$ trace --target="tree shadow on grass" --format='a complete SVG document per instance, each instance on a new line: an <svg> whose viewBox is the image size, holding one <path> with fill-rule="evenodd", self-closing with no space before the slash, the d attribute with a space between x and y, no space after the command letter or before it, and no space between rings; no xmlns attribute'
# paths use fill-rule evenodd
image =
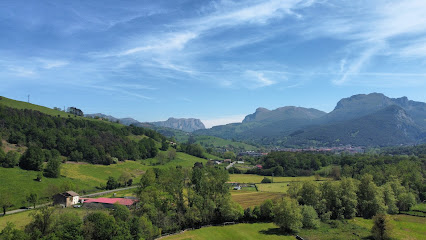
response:
<svg viewBox="0 0 426 240"><path fill-rule="evenodd" d="M293 236L294 234L292 233L284 232L279 228L270 228L267 230L263 230L259 231L259 233L267 235L271 235L286 236Z"/></svg>

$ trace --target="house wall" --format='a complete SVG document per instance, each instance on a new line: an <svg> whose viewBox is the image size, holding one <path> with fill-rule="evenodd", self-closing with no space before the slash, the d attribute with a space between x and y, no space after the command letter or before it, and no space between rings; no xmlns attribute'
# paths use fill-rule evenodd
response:
<svg viewBox="0 0 426 240"><path fill-rule="evenodd" d="M76 196L72 197L72 205L78 204L79 200L79 196Z"/></svg>

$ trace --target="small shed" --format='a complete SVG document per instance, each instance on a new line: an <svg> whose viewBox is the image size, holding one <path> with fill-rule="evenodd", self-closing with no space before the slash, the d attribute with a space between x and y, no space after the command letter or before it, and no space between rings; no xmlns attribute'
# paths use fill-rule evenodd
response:
<svg viewBox="0 0 426 240"><path fill-rule="evenodd" d="M68 192L60 193L59 193L53 196L53 204L56 205L62 205L65 207L69 207L78 203L80 198L79 199L79 194L73 191L66 191Z"/></svg>

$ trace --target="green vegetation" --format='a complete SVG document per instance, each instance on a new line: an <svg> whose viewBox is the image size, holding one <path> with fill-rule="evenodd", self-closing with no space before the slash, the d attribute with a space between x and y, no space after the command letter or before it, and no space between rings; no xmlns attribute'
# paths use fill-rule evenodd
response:
<svg viewBox="0 0 426 240"><path fill-rule="evenodd" d="M15 209L24 206L26 196L32 193L38 193L41 202L45 202L51 194L50 190L73 190L79 192L80 194L85 193L100 191L97 187L105 184L109 176L118 179L122 173L126 172L130 174L132 178L137 179L148 169L155 167L162 168L166 168L179 166L186 167L192 167L197 162L206 162L206 160L178 152L175 160L173 160L164 165L151 166L146 164L143 164L139 161L127 161L121 162L107 166L103 165L96 165L84 163L78 163L70 162L61 165L61 177L57 178L43 178L41 182L35 181L38 175L38 171L28 171L17 168L0 168L0 182L8 184L0 184L0 193L7 194L13 199L14 205L11 209ZM142 163L156 162L156 159L148 159Z"/></svg>
<svg viewBox="0 0 426 240"><path fill-rule="evenodd" d="M247 151L252 151L257 150L257 147L242 142L238 142L221 138L212 136L194 135L196 142L205 148L211 148L215 150L218 149L227 149L234 152Z"/></svg>
<svg viewBox="0 0 426 240"><path fill-rule="evenodd" d="M275 200L280 198L284 196L285 195L281 193L265 192L264 192L242 191L232 191L231 194L232 200L236 202L242 206L245 209L249 207L253 207L258 206L266 200L271 199L271 200Z"/></svg>
<svg viewBox="0 0 426 240"><path fill-rule="evenodd" d="M236 239L271 240L291 240L295 239L295 235L290 234L288 235L281 233L275 224L271 223L255 223L251 224L241 224L222 226L208 227L196 230L187 231L183 233L163 238L165 240L205 240ZM329 239L345 239L349 240L364 239L371 237L371 229L374 222L370 219L354 218L354 219L342 221L335 221L328 223L321 222L318 229L303 229L297 234L303 238L312 240ZM394 235L395 239L406 239L419 240L423 239L426 233L426 228L424 225L424 218L401 215L392 216L391 222L394 226Z"/></svg>
<svg viewBox="0 0 426 240"><path fill-rule="evenodd" d="M247 183L261 183L264 177L262 176L251 174L231 174L230 177L230 182ZM314 181L317 179L313 176L304 176L300 177L273 177L274 183L300 182L298 181ZM328 178L321 177L320 179L323 180L327 180Z"/></svg>
<svg viewBox="0 0 426 240"><path fill-rule="evenodd" d="M72 114L62 111L51 109L46 107L33 104L25 102L14 100L5 97L1 97L0 102L0 104L9 107L19 109L26 109L38 111L42 113L47 114L53 116L58 116L62 117L67 118L70 116L74 117ZM83 118L77 116L76 118Z"/></svg>

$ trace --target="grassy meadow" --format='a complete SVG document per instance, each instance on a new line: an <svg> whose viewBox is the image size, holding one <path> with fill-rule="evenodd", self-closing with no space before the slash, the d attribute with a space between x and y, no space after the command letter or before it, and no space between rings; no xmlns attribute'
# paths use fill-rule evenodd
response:
<svg viewBox="0 0 426 240"><path fill-rule="evenodd" d="M257 147L244 143L220 138L218 137L210 136L206 136L200 135L202 136L195 136L196 143L197 143L204 147L223 148L227 148L246 150L246 151L253 150L257 150Z"/></svg>
<svg viewBox="0 0 426 240"><path fill-rule="evenodd" d="M244 208L257 206L261 204L266 200L269 199L273 199L271 200L277 199L283 197L284 194L281 193L265 192L241 191L231 191L231 196L232 200L238 203Z"/></svg>
<svg viewBox="0 0 426 240"><path fill-rule="evenodd" d="M207 227L195 230L187 231L183 233L161 238L165 240L210 240L231 239L276 240L295 239L295 235L284 234L280 232L278 227L272 223L258 223L248 224L244 223L235 225ZM334 221L330 224L322 223L318 229L303 229L297 234L302 237L309 240L332 239L339 240L343 239L347 240L356 239L369 239L371 235L370 231L373 225L372 219L355 218L347 221ZM422 240L426 235L426 229L425 218L402 215L394 215L392 221L394 228L394 234L395 239L399 239Z"/></svg>
<svg viewBox="0 0 426 240"><path fill-rule="evenodd" d="M183 153L178 152L175 160L173 160L164 165L151 166L150 161L156 161L155 159L151 159L140 161L129 161L121 162L107 166L103 165L96 165L85 163L79 163L69 162L61 165L61 178L49 178L43 177L41 182L35 181L38 172L23 170L18 167L12 168L4 168L0 167L0 192L9 194L15 203L9 210L16 209L27 205L25 202L26 197L31 193L37 193L40 198L44 198L39 202L45 202L49 196L49 187L54 186L60 187L64 185L71 186L77 192L81 194L91 192L102 191L96 188L103 184L105 185L108 177L111 176L117 178L124 172L130 173L134 179L134 182L138 182L139 178L147 169L155 167L162 168L175 167L178 165L185 167L192 167L195 162L206 162L206 160L202 159Z"/></svg>
<svg viewBox="0 0 426 240"><path fill-rule="evenodd" d="M11 222L11 223L15 224L16 228L21 229L23 229L27 224L31 222L32 218L30 214L36 210L30 210L28 211L22 212L4 216L0 217L0 232L6 226L7 222ZM69 212L79 216L82 220L84 216L93 211L109 211L107 210L92 209L84 208L56 208L55 213L56 215L64 213L69 213Z"/></svg>
<svg viewBox="0 0 426 240"><path fill-rule="evenodd" d="M256 175L252 174L230 174L230 181L232 182L245 183L261 183L261 182L265 176ZM304 177L273 177L273 182L276 183L290 182L311 181L316 181L315 176L308 176ZM330 180L327 178L319 177L321 178L318 180ZM267 176L265 177L271 178L271 176Z"/></svg>

